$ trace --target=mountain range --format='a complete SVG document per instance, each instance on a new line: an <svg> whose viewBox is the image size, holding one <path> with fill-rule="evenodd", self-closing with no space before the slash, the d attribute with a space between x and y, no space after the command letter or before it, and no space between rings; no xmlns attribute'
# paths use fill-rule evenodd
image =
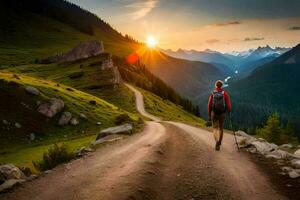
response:
<svg viewBox="0 0 300 200"><path fill-rule="evenodd" d="M178 49L177 51L173 51L169 49L167 50L161 50L171 56L179 58L184 59L195 61L200 61L214 64L217 66L222 63L223 67L223 71L228 72L233 74L234 71L238 71L240 73L247 72L248 75L252 71L257 67L268 62L269 62L287 51L291 48L278 47L272 48L268 45L264 47L259 47L256 49L250 49L246 51L239 52L235 51L230 53L223 53L207 49L203 51L190 50Z"/></svg>

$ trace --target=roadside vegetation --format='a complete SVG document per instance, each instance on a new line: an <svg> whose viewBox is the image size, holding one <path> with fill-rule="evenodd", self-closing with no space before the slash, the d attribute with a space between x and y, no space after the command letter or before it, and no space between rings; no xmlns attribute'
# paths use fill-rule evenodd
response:
<svg viewBox="0 0 300 200"><path fill-rule="evenodd" d="M154 115L159 117L163 120L167 121L171 121L182 122L188 124L204 127L206 122L202 119L186 111L181 107L177 105L166 99L162 99L162 98L152 93L147 91L140 88L137 89L143 94L144 98L145 108L147 112Z"/></svg>
<svg viewBox="0 0 300 200"><path fill-rule="evenodd" d="M273 113L267 120L265 124L260 128L257 128L255 132L256 132L257 136L261 137L265 139L270 142L272 142L279 145L284 144L290 143L293 144L297 144L298 142L297 137L295 137L295 133L290 123L288 123L285 125L281 123L279 114L277 113Z"/></svg>

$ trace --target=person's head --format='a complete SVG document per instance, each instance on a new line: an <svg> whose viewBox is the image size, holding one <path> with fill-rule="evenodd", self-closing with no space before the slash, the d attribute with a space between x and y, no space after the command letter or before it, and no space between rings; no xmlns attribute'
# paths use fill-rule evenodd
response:
<svg viewBox="0 0 300 200"><path fill-rule="evenodd" d="M223 85L223 81L219 80L218 79L215 83L215 87L217 88L221 88Z"/></svg>

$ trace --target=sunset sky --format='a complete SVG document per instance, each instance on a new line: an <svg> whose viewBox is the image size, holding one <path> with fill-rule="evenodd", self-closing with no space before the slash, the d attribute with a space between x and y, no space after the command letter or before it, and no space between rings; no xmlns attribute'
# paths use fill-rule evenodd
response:
<svg viewBox="0 0 300 200"><path fill-rule="evenodd" d="M96 14L110 24L120 32L129 34L141 41L145 41L150 35L158 40L158 46L162 48L177 50L178 48L203 50L207 48L224 52L239 51L266 45L275 46L294 46L300 42L300 0L69 0L72 2Z"/></svg>

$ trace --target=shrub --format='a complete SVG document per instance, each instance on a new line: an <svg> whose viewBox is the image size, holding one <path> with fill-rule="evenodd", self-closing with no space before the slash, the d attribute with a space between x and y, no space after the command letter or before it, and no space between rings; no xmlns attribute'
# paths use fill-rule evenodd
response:
<svg viewBox="0 0 300 200"><path fill-rule="evenodd" d="M289 143L296 143L297 141L296 137L294 135L294 131L290 124L289 123L285 126L282 125L280 121L280 117L278 113L273 113L267 120L266 124L261 128L256 129L256 132L258 136L262 137L268 141L280 145L280 144Z"/></svg>
<svg viewBox="0 0 300 200"><path fill-rule="evenodd" d="M117 116L115 120L115 124L119 125L127 123L130 123L134 121L128 116L130 115L123 113L125 114L121 114Z"/></svg>
<svg viewBox="0 0 300 200"><path fill-rule="evenodd" d="M65 144L61 145L54 144L53 146L48 149L48 151L43 154L43 159L40 161L33 161L33 164L35 168L41 171L49 170L60 164L71 160L71 159L75 158L75 153L71 153L69 152L67 147Z"/></svg>

